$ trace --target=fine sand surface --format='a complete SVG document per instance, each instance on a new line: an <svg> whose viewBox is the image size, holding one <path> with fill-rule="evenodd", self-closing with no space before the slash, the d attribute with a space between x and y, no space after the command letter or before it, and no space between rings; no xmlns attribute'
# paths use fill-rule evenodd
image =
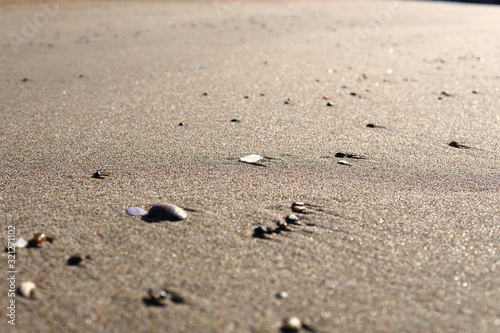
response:
<svg viewBox="0 0 500 333"><path fill-rule="evenodd" d="M44 23L39 4L18 6L6 2L0 9L0 218L2 222L2 247L6 247L8 226L16 226L17 236L28 239L37 231L56 238L37 247L16 250L16 285L29 280L37 284L36 300L16 296L16 326L9 325L7 288L2 289L0 332L279 332L284 318L297 315L306 325L302 332L500 332L500 90L500 7L432 2L396 2L397 10L385 1L321 1L293 2L203 1L198 3L126 2L66 2ZM147 208L158 202L171 202L188 210L186 221L149 223L125 213L127 206ZM293 201L306 202L302 224L263 239L251 237L259 225L272 228L289 213ZM143 301L152 287L174 290L184 302L167 301L165 307L149 306ZM40 19L39 28L20 45L12 45L12 34L22 37L33 17ZM237 162L240 157L254 153L266 156L261 166ZM68 257L79 252L92 257L81 266L67 266ZM2 280L8 278L7 253L2 253ZM366 159L336 158L336 153L363 155ZM90 177L98 169L110 175L102 180ZM472 148L449 147L452 140ZM383 127L365 127L369 122ZM275 297L285 291L289 297Z"/></svg>

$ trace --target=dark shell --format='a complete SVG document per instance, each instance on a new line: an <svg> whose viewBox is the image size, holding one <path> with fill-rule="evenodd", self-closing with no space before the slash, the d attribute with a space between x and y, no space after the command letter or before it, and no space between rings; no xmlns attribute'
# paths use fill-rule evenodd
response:
<svg viewBox="0 0 500 333"><path fill-rule="evenodd" d="M175 205L171 204L158 204L153 206L149 209L148 216L149 217L161 220L176 221L182 220L187 218L187 213L181 208Z"/></svg>

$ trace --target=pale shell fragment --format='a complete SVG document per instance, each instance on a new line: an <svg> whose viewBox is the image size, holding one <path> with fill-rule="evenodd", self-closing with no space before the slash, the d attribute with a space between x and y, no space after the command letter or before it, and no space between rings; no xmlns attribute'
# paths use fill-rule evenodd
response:
<svg viewBox="0 0 500 333"><path fill-rule="evenodd" d="M154 218L162 220L174 221L178 221L187 218L187 213L181 208L175 205L171 204L163 203L165 204L159 204L155 205L150 208L148 213L148 217Z"/></svg>
<svg viewBox="0 0 500 333"><path fill-rule="evenodd" d="M247 163L254 163L264 158L263 156L256 154L252 154L240 158L239 161Z"/></svg>
<svg viewBox="0 0 500 333"><path fill-rule="evenodd" d="M15 241L14 246L17 248L24 248L28 246L28 242L22 238L20 238Z"/></svg>
<svg viewBox="0 0 500 333"><path fill-rule="evenodd" d="M148 214L148 212L143 209L139 207L128 207L126 210L127 214L134 216L144 216Z"/></svg>
<svg viewBox="0 0 500 333"><path fill-rule="evenodd" d="M36 287L35 283L34 283L30 281L26 281L21 283L18 290L20 295L24 297L30 298L32 295L33 291Z"/></svg>
<svg viewBox="0 0 500 333"><path fill-rule="evenodd" d="M350 166L351 166L353 165L348 162L344 160L340 160L336 163L343 165Z"/></svg>
<svg viewBox="0 0 500 333"><path fill-rule="evenodd" d="M302 327L302 323L300 319L297 317L288 317L290 318L286 318L283 322L283 329L287 331L288 332L295 332L299 331Z"/></svg>

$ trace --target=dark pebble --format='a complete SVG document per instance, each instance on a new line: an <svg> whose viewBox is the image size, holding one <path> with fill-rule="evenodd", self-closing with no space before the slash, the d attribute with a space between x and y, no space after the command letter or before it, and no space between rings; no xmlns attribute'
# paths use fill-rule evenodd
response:
<svg viewBox="0 0 500 333"><path fill-rule="evenodd" d="M328 102L327 101L326 106L331 107L334 105L330 102Z"/></svg>
<svg viewBox="0 0 500 333"><path fill-rule="evenodd" d="M351 96L355 96L358 95L354 92L351 92L350 94Z"/></svg>
<svg viewBox="0 0 500 333"><path fill-rule="evenodd" d="M26 82L30 80L28 78L24 78L23 77L22 82Z"/></svg>
<svg viewBox="0 0 500 333"><path fill-rule="evenodd" d="M286 104L290 104L291 102L290 98L289 98L283 103Z"/></svg>
<svg viewBox="0 0 500 333"><path fill-rule="evenodd" d="M158 204L151 207L148 212L148 217L155 219L173 221L179 221L187 218L187 213L181 208L175 205L171 204Z"/></svg>
<svg viewBox="0 0 500 333"><path fill-rule="evenodd" d="M203 96L207 96L208 94L209 93L205 92L201 95Z"/></svg>
<svg viewBox="0 0 500 333"><path fill-rule="evenodd" d="M448 97L451 96L451 95L444 91L443 92L442 90L441 95Z"/></svg>
<svg viewBox="0 0 500 333"><path fill-rule="evenodd" d="M230 120L230 121L234 123L238 123L241 121L235 118Z"/></svg>
<svg viewBox="0 0 500 333"><path fill-rule="evenodd" d="M184 124L185 123L181 122L177 125L180 126L184 126Z"/></svg>

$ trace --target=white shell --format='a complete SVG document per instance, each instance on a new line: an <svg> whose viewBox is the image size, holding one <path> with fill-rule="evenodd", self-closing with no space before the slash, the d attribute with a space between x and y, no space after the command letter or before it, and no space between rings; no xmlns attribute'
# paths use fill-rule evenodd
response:
<svg viewBox="0 0 500 333"><path fill-rule="evenodd" d="M343 165L351 166L353 165L348 162L344 160L340 160L336 163Z"/></svg>
<svg viewBox="0 0 500 333"><path fill-rule="evenodd" d="M36 287L35 283L31 282L32 281L28 281L26 282L22 282L19 287L19 293L20 295L28 298L32 296L31 295L33 291Z"/></svg>
<svg viewBox="0 0 500 333"><path fill-rule="evenodd" d="M148 214L145 210L139 207L128 207L126 210L127 214L134 216L144 216Z"/></svg>
<svg viewBox="0 0 500 333"><path fill-rule="evenodd" d="M28 242L22 238L20 238L16 240L14 244L16 248L25 248L28 244Z"/></svg>
<svg viewBox="0 0 500 333"><path fill-rule="evenodd" d="M264 158L263 156L256 154L250 154L252 155L245 156L240 158L239 161L247 163L254 163Z"/></svg>
<svg viewBox="0 0 500 333"><path fill-rule="evenodd" d="M286 318L283 323L283 328L288 331L299 331L302 327L302 325L301 321L298 317L288 317L290 318Z"/></svg>

